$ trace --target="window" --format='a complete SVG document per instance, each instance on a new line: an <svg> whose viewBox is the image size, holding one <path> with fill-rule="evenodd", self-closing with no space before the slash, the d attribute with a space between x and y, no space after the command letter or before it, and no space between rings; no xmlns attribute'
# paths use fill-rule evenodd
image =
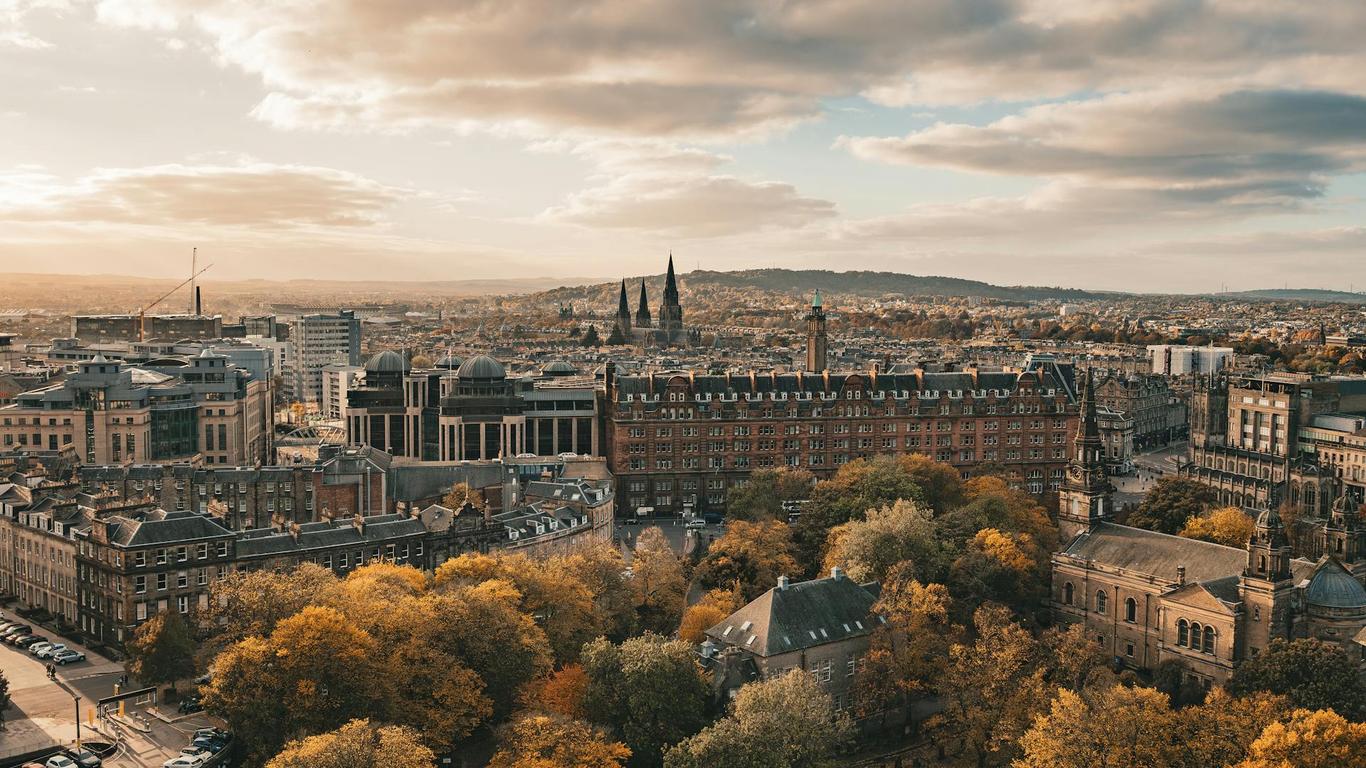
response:
<svg viewBox="0 0 1366 768"><path fill-rule="evenodd" d="M141 575L134 577L134 591L138 594L146 593L146 577Z"/></svg>
<svg viewBox="0 0 1366 768"><path fill-rule="evenodd" d="M1203 652L1209 654L1215 654L1216 633L1213 627L1207 626L1204 629Z"/></svg>
<svg viewBox="0 0 1366 768"><path fill-rule="evenodd" d="M1135 647L1133 643L1126 643L1125 651L1125 655L1130 658L1134 657Z"/></svg>
<svg viewBox="0 0 1366 768"><path fill-rule="evenodd" d="M1068 582L1064 584L1063 591L1063 600L1064 604L1069 606L1074 604L1074 587L1072 583Z"/></svg>
<svg viewBox="0 0 1366 768"><path fill-rule="evenodd" d="M1137 606L1136 601L1132 598L1127 598L1125 602L1125 620L1130 623L1136 622L1137 610Z"/></svg>
<svg viewBox="0 0 1366 768"><path fill-rule="evenodd" d="M189 595L181 595L177 597L177 609L181 614L188 613L189 607Z"/></svg>
<svg viewBox="0 0 1366 768"><path fill-rule="evenodd" d="M1106 613L1108 596L1104 590L1099 590L1096 595L1096 612L1102 614Z"/></svg>
<svg viewBox="0 0 1366 768"><path fill-rule="evenodd" d="M1190 645L1188 646L1193 650L1200 651L1202 638L1202 628L1200 624L1196 623L1191 625Z"/></svg>
<svg viewBox="0 0 1366 768"><path fill-rule="evenodd" d="M1177 645L1183 647L1188 645L1189 631L1189 624L1184 618L1178 621L1177 630Z"/></svg>

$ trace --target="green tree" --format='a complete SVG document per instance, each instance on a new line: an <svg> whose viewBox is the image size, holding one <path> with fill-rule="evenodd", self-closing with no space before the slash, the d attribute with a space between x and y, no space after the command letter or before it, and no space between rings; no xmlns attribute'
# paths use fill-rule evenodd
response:
<svg viewBox="0 0 1366 768"><path fill-rule="evenodd" d="M286 572L264 571L236 571L215 582L208 609L197 614L200 619L200 631L210 638L206 643L214 652L247 637L269 635L278 622L297 613L309 603L325 603L338 581L332 571L312 563L306 563Z"/></svg>
<svg viewBox="0 0 1366 768"><path fill-rule="evenodd" d="M368 720L361 719L351 721L335 730L291 742L277 755L266 764L266 768L434 768L435 754L421 742L416 731L400 726L372 726Z"/></svg>
<svg viewBox="0 0 1366 768"><path fill-rule="evenodd" d="M851 520L862 520L868 509L881 508L902 499L930 504L913 470L924 467L924 457L918 456L880 456L870 459L858 459L842 466L831 479L817 483L813 488L810 499L795 527L794 536L799 562L808 576L819 572L824 557L827 535L831 529Z"/></svg>
<svg viewBox="0 0 1366 768"><path fill-rule="evenodd" d="M593 722L612 729L631 750L630 765L637 766L658 766L666 748L699 731L705 724L709 689L693 656L692 646L680 641L669 641L657 635L649 634L614 645L604 639L594 640L583 648L582 665L588 678L583 704Z"/></svg>
<svg viewBox="0 0 1366 768"><path fill-rule="evenodd" d="M196 644L189 627L179 612L164 611L155 615L137 628L127 647L129 656L128 671L137 679L152 685L170 684L174 687L179 679L194 677Z"/></svg>
<svg viewBox="0 0 1366 768"><path fill-rule="evenodd" d="M852 725L848 718L835 713L830 697L803 671L794 670L784 675L745 685L737 694L731 715L675 745L668 751L664 763L667 768L708 768L712 766L735 765L757 768L819 768L836 765L835 755L852 735Z"/></svg>
<svg viewBox="0 0 1366 768"><path fill-rule="evenodd" d="M1135 511L1129 516L1127 523L1132 526L1175 535L1185 526L1190 518L1200 515L1218 499L1211 488L1190 478L1170 476L1160 478L1144 497Z"/></svg>
<svg viewBox="0 0 1366 768"><path fill-rule="evenodd" d="M909 564L916 579L926 582L942 580L948 565L948 556L938 539L931 511L921 503L909 500L899 500L889 505L867 510L864 518L851 520L831 529L824 564L826 570L835 566L842 567L855 581L882 581L893 566Z"/></svg>
<svg viewBox="0 0 1366 768"><path fill-rule="evenodd" d="M3 722L3 714L9 707L11 703L10 684L7 677L1 669L0 672L0 722Z"/></svg>
<svg viewBox="0 0 1366 768"><path fill-rule="evenodd" d="M726 512L729 520L759 521L773 519L786 521L786 517L782 507L783 502L807 499L810 495L815 481L812 473L799 469L756 469L747 481L730 487L726 496Z"/></svg>
<svg viewBox="0 0 1366 768"><path fill-rule="evenodd" d="M899 701L904 703L909 697L929 693L944 671L952 644L962 630L950 621L951 601L947 588L940 584L924 585L912 578L908 567L891 569L873 611L887 620L874 626L869 647L862 660L863 670L855 679L855 702L862 716L882 712Z"/></svg>
<svg viewBox="0 0 1366 768"><path fill-rule="evenodd" d="M1359 720L1366 719L1366 687L1361 684L1356 663L1341 646L1315 639L1301 639L1290 641L1275 638L1263 652L1247 659L1237 666L1227 686L1230 693L1241 695L1262 691L1284 696L1296 707L1312 710L1331 709L1350 719Z"/></svg>
<svg viewBox="0 0 1366 768"><path fill-rule="evenodd" d="M587 331L581 336L580 345L587 347L598 347L603 345L596 327L590 324Z"/></svg>

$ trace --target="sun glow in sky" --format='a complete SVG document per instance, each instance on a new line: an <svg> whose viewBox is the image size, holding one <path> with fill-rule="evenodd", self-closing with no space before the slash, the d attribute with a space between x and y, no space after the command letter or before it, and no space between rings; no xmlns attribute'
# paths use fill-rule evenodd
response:
<svg viewBox="0 0 1366 768"><path fill-rule="evenodd" d="M453 279L530 276L612 276L656 271L670 248L682 267L880 269L1027 284L1156 291L1366 286L1366 3L1354 0L1290 3L1265 0L576 0L0 0L0 270L182 275L192 244L214 261L216 278Z"/></svg>

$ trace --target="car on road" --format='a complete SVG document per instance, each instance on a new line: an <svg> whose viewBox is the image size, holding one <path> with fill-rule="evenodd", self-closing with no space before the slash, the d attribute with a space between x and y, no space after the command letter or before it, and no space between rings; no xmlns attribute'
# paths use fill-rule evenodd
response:
<svg viewBox="0 0 1366 768"><path fill-rule="evenodd" d="M701 519L694 519L686 522L685 525L685 529L695 530L700 529L705 529L707 525L706 521Z"/></svg>
<svg viewBox="0 0 1366 768"><path fill-rule="evenodd" d="M36 656L41 659L45 659L53 657L54 655L63 651L68 650L68 646L63 643L51 643L49 647L38 652Z"/></svg>
<svg viewBox="0 0 1366 768"><path fill-rule="evenodd" d="M78 768L77 764L73 759L66 755L62 754L58 754L48 758L45 763L45 768Z"/></svg>
<svg viewBox="0 0 1366 768"><path fill-rule="evenodd" d="M65 649L53 655L51 658L55 664L62 665L86 660L85 654L80 652L69 649Z"/></svg>
<svg viewBox="0 0 1366 768"><path fill-rule="evenodd" d="M67 749L66 754L73 759L79 768L100 768L102 765L102 759L91 751L85 749L75 750Z"/></svg>
<svg viewBox="0 0 1366 768"><path fill-rule="evenodd" d="M27 649L30 654L36 656L53 645L53 643L49 641L44 641L32 645Z"/></svg>
<svg viewBox="0 0 1366 768"><path fill-rule="evenodd" d="M162 764L162 768L200 768L206 763L208 758L205 756L183 754L166 760Z"/></svg>
<svg viewBox="0 0 1366 768"><path fill-rule="evenodd" d="M11 637L6 640L7 643L17 648L26 648L35 643L45 640L42 636L29 632L31 633L21 633Z"/></svg>
<svg viewBox="0 0 1366 768"><path fill-rule="evenodd" d="M4 629L0 631L0 638L7 638L18 633L28 633L32 631L32 626L25 624L10 624Z"/></svg>

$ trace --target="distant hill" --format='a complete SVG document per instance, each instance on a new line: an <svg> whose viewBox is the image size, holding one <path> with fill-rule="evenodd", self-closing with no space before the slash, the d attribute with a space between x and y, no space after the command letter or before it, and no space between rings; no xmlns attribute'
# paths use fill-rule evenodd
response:
<svg viewBox="0 0 1366 768"><path fill-rule="evenodd" d="M1043 299L1076 300L1103 298L1110 294L1065 288L1029 286L1000 286L976 280L936 276L920 276L892 272L862 271L837 272L826 270L755 269L730 272L692 271L684 277L694 287L704 284L739 288L746 287L788 293L808 293L818 289L830 293L852 294L872 297L890 294L933 296L979 297L1018 300L1038 300Z"/></svg>
<svg viewBox="0 0 1366 768"><path fill-rule="evenodd" d="M1242 298L1256 300L1296 301L1338 303L1366 303L1366 294L1344 291L1321 289L1262 289L1245 291L1220 293L1215 296L1222 298Z"/></svg>

